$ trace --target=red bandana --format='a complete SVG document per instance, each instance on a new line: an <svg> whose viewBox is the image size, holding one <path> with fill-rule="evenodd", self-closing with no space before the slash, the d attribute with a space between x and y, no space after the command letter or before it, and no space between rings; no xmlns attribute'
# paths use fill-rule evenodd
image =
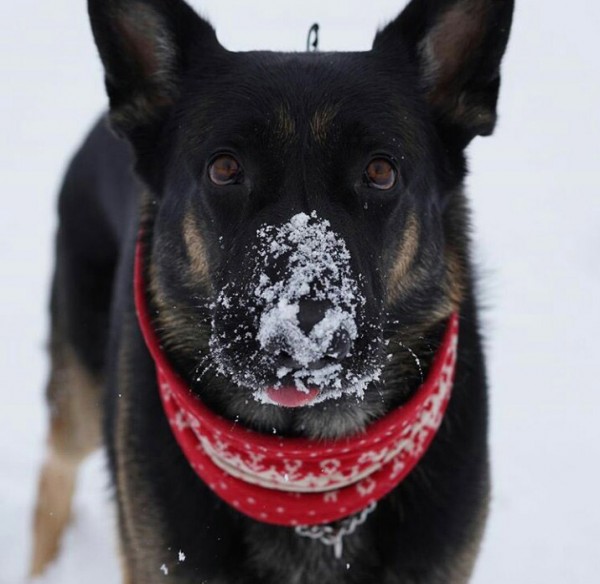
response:
<svg viewBox="0 0 600 584"><path fill-rule="evenodd" d="M285 438L258 433L217 415L207 408L171 368L152 328L146 304L142 262L142 245L137 243L134 284L136 309L141 330L156 367L158 384L165 412L177 441L188 461L200 478L223 500L241 512L259 521L286 526L311 525L329 523L359 512L388 493L403 480L423 456L439 428L451 394L455 368L458 333L458 315L453 314L426 380L408 402L372 424L358 435L333 441L317 441L301 438Z"/></svg>

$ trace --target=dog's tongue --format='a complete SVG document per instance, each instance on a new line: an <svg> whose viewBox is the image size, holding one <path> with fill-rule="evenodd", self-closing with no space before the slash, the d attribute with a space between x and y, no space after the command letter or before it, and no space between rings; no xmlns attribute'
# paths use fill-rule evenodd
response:
<svg viewBox="0 0 600 584"><path fill-rule="evenodd" d="M303 391L291 386L287 386L278 388L270 387L266 390L267 395L272 402L283 407L294 408L309 405L315 400L319 393L319 389L313 387Z"/></svg>

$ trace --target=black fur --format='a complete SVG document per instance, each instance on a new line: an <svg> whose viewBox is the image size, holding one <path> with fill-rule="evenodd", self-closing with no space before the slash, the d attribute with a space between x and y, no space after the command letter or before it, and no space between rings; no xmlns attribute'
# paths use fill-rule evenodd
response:
<svg viewBox="0 0 600 584"><path fill-rule="evenodd" d="M484 522L488 486L486 382L469 254L469 220L461 187L466 171L463 149L475 135L491 134L495 121L501 62L511 23L513 0L413 0L398 19L378 34L372 51L363 53L231 53L220 47L211 27L179 0L90 0L92 29L105 67L112 126L129 144L113 136L101 119L72 164L63 187L53 310L66 311L70 339L87 367L106 376L105 438L117 500L124 558L134 584L162 581L164 563L173 582L324 583L453 583L467 580ZM133 250L140 225L144 229L149 300L155 311L155 326L172 363L206 403L221 414L259 430L317 438L351 434L409 397L421 380L408 345L427 368L452 310L460 309L461 327L455 390L441 430L421 463L346 543L341 562L319 543L299 538L292 530L255 523L218 500L189 467L174 441L160 405L153 367L138 330L132 299ZM262 309L251 296L255 281L257 230L264 224L280 225L297 213L314 211L328 221L349 247L352 271L365 302L358 315L359 335L352 355L342 361L345 372L385 366L382 380L371 383L362 401L350 394L307 408L285 409L256 402L242 380L248 371L264 383L274 382L273 366L256 345L256 314ZM217 188L208 181L207 166L220 151L234 154L244 166L243 181ZM364 172L371 158L385 155L398 170L399 180L390 191L378 191L365 183ZM417 224L412 256L396 288L389 289L410 220ZM206 274L195 270L184 228L187 220L201 233ZM222 351L227 368L217 371L209 345L214 326L229 341ZM248 301L226 310L215 300L226 286ZM177 562L177 550L185 552L185 562ZM466 21L463 38L455 32ZM250 334L236 340L239 330Z"/></svg>

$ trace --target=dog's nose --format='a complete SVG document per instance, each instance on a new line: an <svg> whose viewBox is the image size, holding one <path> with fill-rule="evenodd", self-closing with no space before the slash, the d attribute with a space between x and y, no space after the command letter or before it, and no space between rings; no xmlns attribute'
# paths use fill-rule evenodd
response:
<svg viewBox="0 0 600 584"><path fill-rule="evenodd" d="M317 370L345 359L351 351L352 341L350 334L342 327L334 331L329 344L323 351L322 355L308 363L300 363L294 355L294 347L290 346L291 339L284 337L274 338L266 347L268 351L272 353L275 358L276 366L294 370L304 369ZM333 303L326 301L301 299L298 304L297 320L299 329L308 337L316 326L323 322L329 310L333 308Z"/></svg>
<svg viewBox="0 0 600 584"><path fill-rule="evenodd" d="M309 335L315 325L323 320L328 310L334 306L329 300L313 300L301 299L298 304L299 308L297 316L299 327L306 335Z"/></svg>

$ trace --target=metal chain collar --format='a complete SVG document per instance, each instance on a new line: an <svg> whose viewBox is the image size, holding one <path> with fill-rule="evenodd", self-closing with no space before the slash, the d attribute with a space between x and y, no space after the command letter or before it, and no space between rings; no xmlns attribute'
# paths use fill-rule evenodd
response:
<svg viewBox="0 0 600 584"><path fill-rule="evenodd" d="M373 501L359 513L331 524L308 526L298 526L294 529L297 535L320 541L324 545L333 547L334 555L336 559L341 559L343 551L343 538L347 535L354 533L358 526L362 525L370 514L376 509L377 502Z"/></svg>

